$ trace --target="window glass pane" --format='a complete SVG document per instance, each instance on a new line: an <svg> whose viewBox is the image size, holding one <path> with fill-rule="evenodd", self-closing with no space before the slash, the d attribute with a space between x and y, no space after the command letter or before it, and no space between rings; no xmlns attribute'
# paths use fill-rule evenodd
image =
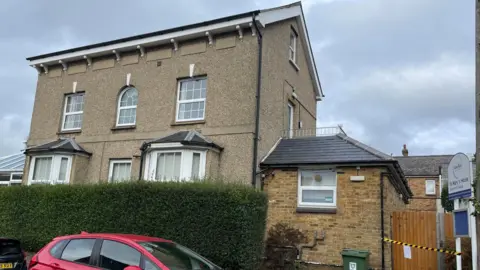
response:
<svg viewBox="0 0 480 270"><path fill-rule="evenodd" d="M118 124L135 124L136 116L136 108L131 108L129 109L120 109L119 119Z"/></svg>
<svg viewBox="0 0 480 270"><path fill-rule="evenodd" d="M68 158L61 157L60 167L58 179L60 181L65 181L67 177L67 176Z"/></svg>
<svg viewBox="0 0 480 270"><path fill-rule="evenodd" d="M32 180L50 180L50 174L52 162L52 158L50 157L38 157L40 158L35 158L35 162L33 175Z"/></svg>
<svg viewBox="0 0 480 270"><path fill-rule="evenodd" d="M68 113L75 112L79 112L83 111L84 101L84 95L82 94L76 94L78 95L73 95L67 96L66 112Z"/></svg>
<svg viewBox="0 0 480 270"><path fill-rule="evenodd" d="M101 248L100 255L100 267L103 268L113 270L122 270L128 266L140 266L141 253L135 249L125 244L113 241L104 240Z"/></svg>
<svg viewBox="0 0 480 270"><path fill-rule="evenodd" d="M16 173L12 174L12 180L22 180L23 174L19 174Z"/></svg>
<svg viewBox="0 0 480 270"><path fill-rule="evenodd" d="M0 181L10 181L10 174L0 174Z"/></svg>
<svg viewBox="0 0 480 270"><path fill-rule="evenodd" d="M180 87L179 100L183 101L188 100L205 98L206 94L206 79L200 79L196 80L184 81L180 82Z"/></svg>
<svg viewBox="0 0 480 270"><path fill-rule="evenodd" d="M162 153L158 154L157 162L156 177L157 180L169 180L180 179L181 163L181 152L177 152L173 153Z"/></svg>
<svg viewBox="0 0 480 270"><path fill-rule="evenodd" d="M426 193L429 194L434 194L435 192L435 181L429 180L427 180L426 183Z"/></svg>
<svg viewBox="0 0 480 270"><path fill-rule="evenodd" d="M83 120L83 114L73 114L71 115L66 115L65 119L64 128L65 129L74 129L81 128Z"/></svg>
<svg viewBox="0 0 480 270"><path fill-rule="evenodd" d="M131 106L136 106L138 101L138 93L136 89L134 88L130 88L124 92L121 97L120 106L120 107Z"/></svg>
<svg viewBox="0 0 480 270"><path fill-rule="evenodd" d="M203 118L204 114L205 101L200 101L198 102L194 102L184 103L180 104L179 108L179 112L178 119L199 119Z"/></svg>
<svg viewBox="0 0 480 270"><path fill-rule="evenodd" d="M334 191L332 190L302 190L302 202L305 203L333 203Z"/></svg>
<svg viewBox="0 0 480 270"><path fill-rule="evenodd" d="M74 262L89 264L90 259L95 241L95 239L75 239L77 240L72 240L68 243L63 252L61 256L61 259Z"/></svg>
<svg viewBox="0 0 480 270"><path fill-rule="evenodd" d="M112 163L113 166L112 171L112 175L111 180L114 182L128 180L131 178L131 163L127 162L120 163L116 162Z"/></svg>
<svg viewBox="0 0 480 270"><path fill-rule="evenodd" d="M180 270L203 269L217 269L217 267L212 263L204 259L197 254L190 250L184 247L174 243L164 242L141 242L140 245L141 245L156 258L162 262L166 266L170 269Z"/></svg>
<svg viewBox="0 0 480 270"><path fill-rule="evenodd" d="M161 270L161 269L157 267L154 263L147 258L145 258L145 270Z"/></svg>
<svg viewBox="0 0 480 270"><path fill-rule="evenodd" d="M336 174L333 172L329 172L309 171L302 171L301 174L301 185L304 186L336 186Z"/></svg>
<svg viewBox="0 0 480 270"><path fill-rule="evenodd" d="M195 179L199 177L200 161L200 153L193 153L192 168L192 173L191 177Z"/></svg>

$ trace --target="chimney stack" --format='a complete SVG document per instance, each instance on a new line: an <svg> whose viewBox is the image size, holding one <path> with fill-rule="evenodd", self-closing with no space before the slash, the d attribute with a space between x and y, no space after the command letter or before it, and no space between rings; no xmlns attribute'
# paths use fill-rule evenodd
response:
<svg viewBox="0 0 480 270"><path fill-rule="evenodd" d="M403 145L402 154L405 158L406 157L408 156L408 150L406 146L406 144Z"/></svg>

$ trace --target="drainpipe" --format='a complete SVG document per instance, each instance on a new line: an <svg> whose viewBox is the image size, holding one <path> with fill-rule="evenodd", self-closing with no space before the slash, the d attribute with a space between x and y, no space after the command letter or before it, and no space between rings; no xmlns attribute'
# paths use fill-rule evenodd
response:
<svg viewBox="0 0 480 270"><path fill-rule="evenodd" d="M139 176L139 180L142 180L143 172L143 168L145 152L146 145L145 143L143 144L142 145L140 149L141 153L140 154L140 163Z"/></svg>
<svg viewBox="0 0 480 270"><path fill-rule="evenodd" d="M382 262L382 269L385 269L385 244L383 240L385 234L384 213L384 176L389 175L388 173L382 172L380 175L380 189L381 213L381 238Z"/></svg>
<svg viewBox="0 0 480 270"><path fill-rule="evenodd" d="M258 48L257 79L256 99L255 118L255 128L253 142L253 154L251 183L254 188L256 185L256 180L257 172L256 174L257 166L258 147L259 133L259 129L260 107L261 81L262 73L262 43L263 45L262 39L262 35L256 23L256 13L252 13L252 23L255 27L257 35Z"/></svg>

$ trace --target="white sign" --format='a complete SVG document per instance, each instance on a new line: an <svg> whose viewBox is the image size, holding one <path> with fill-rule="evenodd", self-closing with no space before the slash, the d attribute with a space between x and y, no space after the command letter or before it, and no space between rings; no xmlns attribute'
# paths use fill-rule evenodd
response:
<svg viewBox="0 0 480 270"><path fill-rule="evenodd" d="M352 270L357 270L357 264L354 262L350 262L349 265L349 269Z"/></svg>
<svg viewBox="0 0 480 270"><path fill-rule="evenodd" d="M448 166L448 192L450 200L464 198L471 198L471 182L470 166L471 166L469 158L463 153L457 153L451 160Z"/></svg>
<svg viewBox="0 0 480 270"><path fill-rule="evenodd" d="M403 245L405 246L403 246L404 258L409 259L411 259L412 258L411 253L411 247L409 246Z"/></svg>

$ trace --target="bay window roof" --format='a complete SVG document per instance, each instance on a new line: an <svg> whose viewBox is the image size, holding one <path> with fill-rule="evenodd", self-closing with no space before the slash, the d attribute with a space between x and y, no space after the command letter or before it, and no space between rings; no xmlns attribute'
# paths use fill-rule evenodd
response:
<svg viewBox="0 0 480 270"><path fill-rule="evenodd" d="M60 138L60 139L53 141L40 145L28 148L25 151L26 154L42 153L49 152L65 152L75 154L83 154L91 156L91 153L87 151L81 146L72 138Z"/></svg>
<svg viewBox="0 0 480 270"><path fill-rule="evenodd" d="M200 146L217 149L217 150L222 151L223 147L219 146L210 139L206 137L200 133L196 131L181 131L173 134L146 142L142 147L142 151L143 150L149 147L153 144L172 143L179 143L184 146Z"/></svg>

